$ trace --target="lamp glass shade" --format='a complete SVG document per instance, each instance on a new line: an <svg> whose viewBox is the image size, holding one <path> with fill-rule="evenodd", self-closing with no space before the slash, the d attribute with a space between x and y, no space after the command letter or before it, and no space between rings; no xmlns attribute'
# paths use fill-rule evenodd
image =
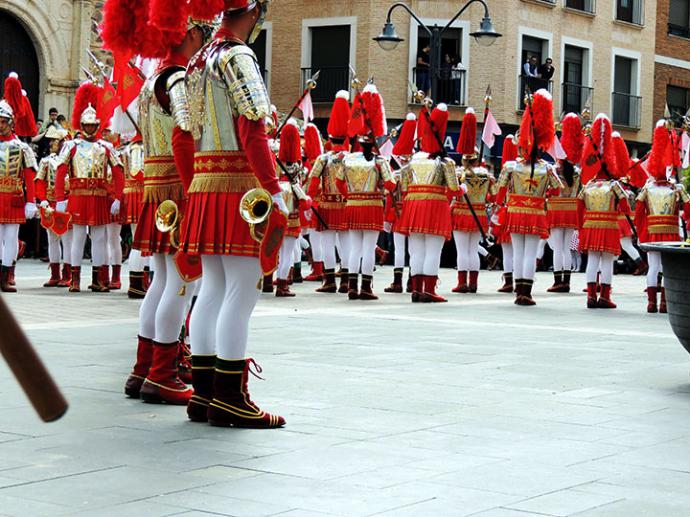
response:
<svg viewBox="0 0 690 517"><path fill-rule="evenodd" d="M384 26L381 34L373 39L377 42L382 49L388 51L393 50L404 40L398 36L394 26L391 22L387 22Z"/></svg>

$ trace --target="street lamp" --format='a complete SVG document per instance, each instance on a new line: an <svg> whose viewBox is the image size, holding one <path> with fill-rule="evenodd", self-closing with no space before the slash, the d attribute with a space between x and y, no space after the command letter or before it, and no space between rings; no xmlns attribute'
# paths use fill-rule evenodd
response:
<svg viewBox="0 0 690 517"><path fill-rule="evenodd" d="M410 7L401 2L394 3L389 9L386 22L380 35L373 38L383 50L389 51L397 48L404 39L398 36L392 20L392 14L395 9L400 7L407 11L428 34L430 38L430 66L432 99L437 97L439 65L441 61L441 44L443 35L471 4L478 2L484 6L484 16L480 24L479 30L470 34L480 46L489 47L502 35L494 29L486 0L469 0L448 23L445 27L441 28L435 26L431 29L424 24Z"/></svg>

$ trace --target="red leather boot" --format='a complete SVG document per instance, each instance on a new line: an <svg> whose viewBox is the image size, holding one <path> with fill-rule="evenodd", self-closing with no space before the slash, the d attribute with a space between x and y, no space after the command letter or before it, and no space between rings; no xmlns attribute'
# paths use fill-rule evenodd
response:
<svg viewBox="0 0 690 517"><path fill-rule="evenodd" d="M454 293L460 293L464 294L470 292L467 283L468 271L458 271L458 283L456 287L451 291Z"/></svg>
<svg viewBox="0 0 690 517"><path fill-rule="evenodd" d="M126 382L124 391L127 396L133 398L139 398L142 385L148 374L152 363L153 355L153 341L138 335L138 341L136 362Z"/></svg>
<svg viewBox="0 0 690 517"><path fill-rule="evenodd" d="M662 314L666 314L668 313L666 300L665 287L661 287L660 289L661 297L659 308L659 312Z"/></svg>
<svg viewBox="0 0 690 517"><path fill-rule="evenodd" d="M613 309L618 308L616 304L612 302L611 297L611 284L601 284L601 291L599 299L597 303L597 307L604 309Z"/></svg>
<svg viewBox="0 0 690 517"><path fill-rule="evenodd" d="M277 282L276 294L274 295L277 297L295 297L295 293L290 290L289 284L287 279L278 279Z"/></svg>
<svg viewBox="0 0 690 517"><path fill-rule="evenodd" d="M47 282L43 284L43 287L58 287L61 279L60 274L60 263L50 263L51 277Z"/></svg>
<svg viewBox="0 0 690 517"><path fill-rule="evenodd" d="M402 293L403 291L402 281L403 275L403 268L394 268L394 279L392 284L388 287L384 289L384 292L389 293Z"/></svg>
<svg viewBox="0 0 690 517"><path fill-rule="evenodd" d="M16 293L17 289L10 284L10 268L5 266L0 266L0 291L7 293Z"/></svg>
<svg viewBox="0 0 690 517"><path fill-rule="evenodd" d="M262 371L253 359L247 359L231 361L218 358L216 362L213 390L213 398L208 410L208 420L211 426L265 429L279 428L285 426L285 419L280 416L270 414L263 411L251 400L248 390L248 377L251 365L255 366L257 373L251 372L256 376Z"/></svg>
<svg viewBox="0 0 690 517"><path fill-rule="evenodd" d="M80 292L80 284L81 270L81 266L72 266L71 271L71 281L69 289L69 292L76 293Z"/></svg>
<svg viewBox="0 0 690 517"><path fill-rule="evenodd" d="M324 273L324 262L312 262L312 271L308 276L304 277L304 281L315 282L322 281Z"/></svg>
<svg viewBox="0 0 690 517"><path fill-rule="evenodd" d="M64 263L62 266L61 279L59 283L58 282L58 287L69 287L71 283L71 277L72 269L70 264Z"/></svg>
<svg viewBox="0 0 690 517"><path fill-rule="evenodd" d="M412 303L418 303L422 302L423 288L423 275L414 275L410 277L411 283L411 299Z"/></svg>
<svg viewBox="0 0 690 517"><path fill-rule="evenodd" d="M340 273L340 284L338 289L338 293L343 294L349 294L349 270L341 268Z"/></svg>
<svg viewBox="0 0 690 517"><path fill-rule="evenodd" d="M513 293L514 290L513 285L513 273L504 273L503 275L504 285L496 291L502 293Z"/></svg>
<svg viewBox="0 0 690 517"><path fill-rule="evenodd" d="M338 287L336 283L335 273L335 269L325 269L323 275L323 285L315 290L315 292L322 293L327 293L332 294L338 292Z"/></svg>
<svg viewBox="0 0 690 517"><path fill-rule="evenodd" d="M424 292L423 297L425 302L432 303L444 303L448 301L441 296L436 293L436 288L438 281L438 276L432 276L426 275L423 276L424 288Z"/></svg>
<svg viewBox="0 0 690 517"><path fill-rule="evenodd" d="M112 265L112 276L109 283L109 288L112 290L121 290L121 265Z"/></svg>
<svg viewBox="0 0 690 517"><path fill-rule="evenodd" d="M153 341L153 356L151 368L141 388L141 398L148 403L166 403L174 405L187 405L193 393L193 389L189 388L178 377L178 341L171 343L161 343Z"/></svg>
<svg viewBox="0 0 690 517"><path fill-rule="evenodd" d="M657 286L648 286L646 291L647 291L648 300L647 311L649 313L657 313L659 310L657 304Z"/></svg>
<svg viewBox="0 0 690 517"><path fill-rule="evenodd" d="M373 277L370 275L362 275L362 282L361 289L359 295L359 300L371 301L379 299L377 295L373 292Z"/></svg>
<svg viewBox="0 0 690 517"><path fill-rule="evenodd" d="M587 284L587 308L591 309L595 309L598 307L597 300L597 282L591 282Z"/></svg>
<svg viewBox="0 0 690 517"><path fill-rule="evenodd" d="M478 279L479 271L470 271L469 274L469 282L468 289L469 293L477 293L478 287Z"/></svg>
<svg viewBox="0 0 690 517"><path fill-rule="evenodd" d="M358 280L359 282L358 274L348 274L348 290L347 292L349 300L355 300L359 299L359 291ZM342 282L341 285L342 288Z"/></svg>

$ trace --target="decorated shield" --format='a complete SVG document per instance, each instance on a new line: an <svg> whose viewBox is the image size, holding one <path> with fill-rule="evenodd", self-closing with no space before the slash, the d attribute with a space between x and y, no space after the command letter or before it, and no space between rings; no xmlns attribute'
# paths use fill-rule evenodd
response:
<svg viewBox="0 0 690 517"><path fill-rule="evenodd" d="M52 214L53 218L53 224L51 229L56 235L61 236L65 234L69 229L70 224L72 219L72 214L63 212L55 212Z"/></svg>
<svg viewBox="0 0 690 517"><path fill-rule="evenodd" d="M191 283L202 277L202 268L201 257L198 255L192 255L178 251L173 258L178 272L182 280L186 283Z"/></svg>
<svg viewBox="0 0 690 517"><path fill-rule="evenodd" d="M41 207L40 210L40 214L41 226L47 230L51 230L53 226L54 222L54 217L55 213L54 209Z"/></svg>
<svg viewBox="0 0 690 517"><path fill-rule="evenodd" d="M267 222L267 227L260 246L260 259L262 271L265 276L271 274L278 268L279 254L288 226L288 218L278 209L272 211Z"/></svg>

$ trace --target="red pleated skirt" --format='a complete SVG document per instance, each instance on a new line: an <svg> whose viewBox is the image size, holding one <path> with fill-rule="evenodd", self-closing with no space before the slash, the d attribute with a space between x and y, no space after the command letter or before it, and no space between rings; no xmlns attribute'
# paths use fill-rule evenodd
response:
<svg viewBox="0 0 690 517"><path fill-rule="evenodd" d="M124 200L124 206L122 212L124 215L123 224L137 224L142 209L144 189L142 185L142 189L133 189L125 191Z"/></svg>
<svg viewBox="0 0 690 517"><path fill-rule="evenodd" d="M69 197L68 206L68 211L72 216L72 222L74 225L87 226L98 226L110 224L112 221L112 217L110 211L112 200L107 196L81 195L72 193Z"/></svg>
<svg viewBox="0 0 690 517"><path fill-rule="evenodd" d="M505 231L511 234L534 235L539 235L543 240L549 237L549 226L545 208L545 200L544 198L511 194L509 199L505 225Z"/></svg>
<svg viewBox="0 0 690 517"><path fill-rule="evenodd" d="M347 216L345 208L345 203L340 203L322 202L317 208L328 228L324 227L315 215L316 214L312 214L312 222L315 222L315 227L317 231L347 231L348 227L347 220Z"/></svg>
<svg viewBox="0 0 690 517"><path fill-rule="evenodd" d="M470 233L479 232L475 219L466 204L462 203L452 207L452 221L453 231L457 231ZM488 232L488 218L486 215L486 204L480 204L473 207L484 232Z"/></svg>
<svg viewBox="0 0 690 517"><path fill-rule="evenodd" d="M550 228L555 228L578 229L579 227L577 199L568 198L550 198L548 202L548 208L547 215Z"/></svg>
<svg viewBox="0 0 690 517"><path fill-rule="evenodd" d="M2 192L0 195L0 224L23 224L26 222L25 213L25 204L26 202L23 194L18 193Z"/></svg>
<svg viewBox="0 0 690 517"><path fill-rule="evenodd" d="M620 238L631 237L634 235L631 227L626 217L621 214L618 218L617 222L619 227L620 234Z"/></svg>
<svg viewBox="0 0 690 517"><path fill-rule="evenodd" d="M586 212L583 226L579 232L579 251L607 253L617 256L621 254L620 240L621 236L616 213L608 212Z"/></svg>
<svg viewBox="0 0 690 517"><path fill-rule="evenodd" d="M452 235L451 211L448 199L445 195L445 187L424 185L414 185L409 187L405 197L401 216L396 226L396 231L404 235L421 234L441 236L448 240Z"/></svg>
<svg viewBox="0 0 690 517"><path fill-rule="evenodd" d="M345 208L345 212L348 230L365 231L383 231L384 213L384 208L383 197L381 193L350 193Z"/></svg>
<svg viewBox="0 0 690 517"><path fill-rule="evenodd" d="M663 215L661 216L647 216L647 222L646 231L638 237L644 242L672 242L682 240L679 230L678 215Z"/></svg>
<svg viewBox="0 0 690 517"><path fill-rule="evenodd" d="M144 202L141 206L141 211L138 217L138 221L133 241L132 247L146 254L160 253L161 254L175 254L177 250L170 245L170 234L161 232L156 228L156 213L159 203L153 202ZM186 205L185 200L176 200L183 222Z"/></svg>

